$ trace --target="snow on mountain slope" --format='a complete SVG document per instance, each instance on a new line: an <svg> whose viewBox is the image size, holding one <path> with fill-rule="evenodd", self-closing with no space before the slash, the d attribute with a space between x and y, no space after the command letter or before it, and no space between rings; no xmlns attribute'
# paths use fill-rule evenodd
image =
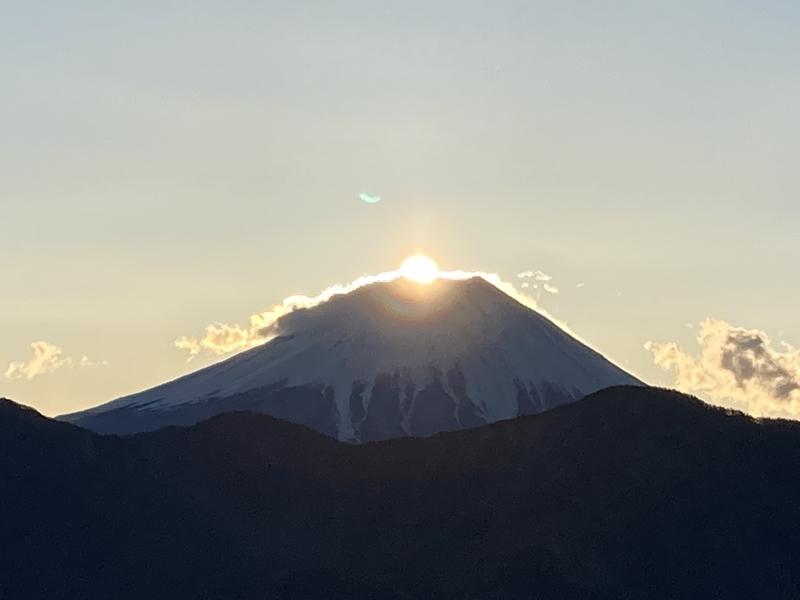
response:
<svg viewBox="0 0 800 600"><path fill-rule="evenodd" d="M313 308L296 310L276 322L276 339L171 382L62 418L98 431L128 433L173 424L190 424L217 413L243 409L260 411L303 424L343 440L366 441L464 428L550 409L611 385L641 383L537 313L521 304L479 277L461 281L440 279L426 286L403 279L372 284L333 298Z"/></svg>

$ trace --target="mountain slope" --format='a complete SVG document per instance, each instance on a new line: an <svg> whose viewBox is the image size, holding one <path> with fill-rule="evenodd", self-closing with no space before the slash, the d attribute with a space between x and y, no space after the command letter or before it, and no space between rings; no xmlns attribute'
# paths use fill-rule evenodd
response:
<svg viewBox="0 0 800 600"><path fill-rule="evenodd" d="M153 430L166 425L188 425L217 414L238 410L252 410L308 426L338 439L361 442L407 436L424 436L439 432L473 427L525 414L534 414L570 402L610 385L637 384L637 380L561 330L543 316L524 306L481 278L459 281L441 279L428 286L400 280L369 285L309 309L295 311L279 320L273 333L278 336L270 342L164 385L62 418L99 432L124 433Z"/></svg>
<svg viewBox="0 0 800 600"><path fill-rule="evenodd" d="M426 438L351 445L263 415L231 412L186 429L172 428L125 438L101 436L44 420L33 429L28 421L0 415L0 478L26 493L2 498L0 539L8 549L0 566L0 596L13 599L60 596L89 598L194 597L257 598L699 598L796 598L800 592L800 484L800 424L756 420L710 407L675 392L624 386L606 390L546 413ZM72 475L52 482L52 462L63 463ZM19 438L39 441L19 445Z"/></svg>

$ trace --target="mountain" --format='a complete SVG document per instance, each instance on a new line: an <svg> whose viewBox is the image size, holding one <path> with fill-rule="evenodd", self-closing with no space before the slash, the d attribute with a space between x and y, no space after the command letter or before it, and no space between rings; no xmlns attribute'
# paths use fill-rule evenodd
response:
<svg viewBox="0 0 800 600"><path fill-rule="evenodd" d="M331 299L311 309L296 310L280 319L272 333L277 334L270 342L166 384L82 412L64 416L64 420L103 433L129 433L152 430L167 425L189 425L217 414L239 410L257 411L304 425L341 440L362 442L462 429L550 409L611 385L640 383L634 378L530 308L523 305L479 277L466 280L437 280L427 286L402 279L369 285Z"/></svg>
<svg viewBox="0 0 800 600"><path fill-rule="evenodd" d="M104 436L46 418L10 402L0 402L0 545L0 596L6 600L48 598L104 598L349 599L593 599L798 598L800 590L800 423L758 420L712 407L674 392L644 387L615 387L547 412L457 432L357 445L342 443L306 428L257 413L228 413L187 428L170 428L126 437Z"/></svg>

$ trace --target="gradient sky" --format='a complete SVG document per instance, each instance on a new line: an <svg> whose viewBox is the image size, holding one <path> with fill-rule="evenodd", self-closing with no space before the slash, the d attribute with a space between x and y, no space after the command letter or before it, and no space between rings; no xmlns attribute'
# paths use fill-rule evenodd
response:
<svg viewBox="0 0 800 600"><path fill-rule="evenodd" d="M0 393L50 414L68 412L146 388L217 359L205 355L188 364L173 340L200 333L208 322L239 322L295 293L315 294L331 284L395 268L405 256L420 251L435 258L442 268L489 271L518 283L517 273L537 268L551 275L560 294L543 293L540 304L613 359L651 383L673 384L674 376L655 365L645 341L674 341L693 353L698 322L708 317L768 333L777 352L782 340L800 345L800 245L800 4L788 1L484 2L4 2L0 8L0 270ZM1 377L8 364L31 358L30 343L40 340L59 346L74 363L30 379ZM371 206L357 200L361 191L382 197ZM82 356L105 365L79 367Z"/></svg>

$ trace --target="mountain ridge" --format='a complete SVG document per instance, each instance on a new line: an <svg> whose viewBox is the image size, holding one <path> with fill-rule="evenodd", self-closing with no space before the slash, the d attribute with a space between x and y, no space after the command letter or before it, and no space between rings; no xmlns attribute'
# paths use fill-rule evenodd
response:
<svg viewBox="0 0 800 600"><path fill-rule="evenodd" d="M30 426L30 412L11 420L0 407L0 476L10 483L0 502L0 539L15 542L0 565L0 594L9 599L69 595L91 599L104 597L349 598L394 599L435 596L449 599L554 598L795 598L800 586L800 509L794 500L800 492L800 424L787 421L760 421L663 389L616 386L542 414L525 416L468 430L357 445L343 443L305 427L256 413L227 413L187 428L175 427L129 436L100 435L40 417Z"/></svg>

